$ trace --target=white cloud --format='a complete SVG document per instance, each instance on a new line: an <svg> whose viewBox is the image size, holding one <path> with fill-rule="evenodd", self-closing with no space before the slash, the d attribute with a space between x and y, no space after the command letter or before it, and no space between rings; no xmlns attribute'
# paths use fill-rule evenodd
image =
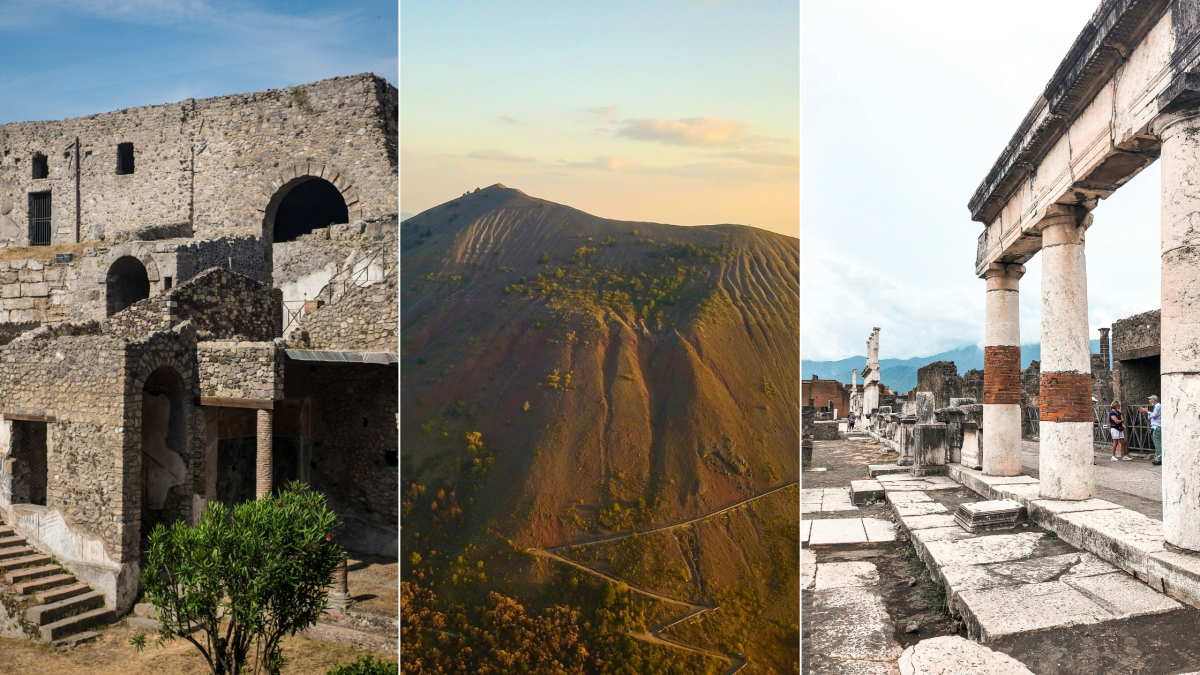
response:
<svg viewBox="0 0 1200 675"><path fill-rule="evenodd" d="M746 124L740 121L713 117L701 117L673 120L645 119L628 119L621 122L621 126L616 135L636 140L658 142L670 145L715 148L735 148L756 147L781 143L786 140L748 134Z"/></svg>
<svg viewBox="0 0 1200 675"><path fill-rule="evenodd" d="M596 169L615 171L629 171L642 169L640 164L631 158L615 156L602 156L586 162L571 162L566 165L571 168Z"/></svg>
<svg viewBox="0 0 1200 675"><path fill-rule="evenodd" d="M495 161L523 163L534 162L534 158L519 156L500 150L492 149L472 152L467 156L476 159Z"/></svg>
<svg viewBox="0 0 1200 675"><path fill-rule="evenodd" d="M610 120L615 119L618 109L614 104L613 106L589 108L585 111Z"/></svg>

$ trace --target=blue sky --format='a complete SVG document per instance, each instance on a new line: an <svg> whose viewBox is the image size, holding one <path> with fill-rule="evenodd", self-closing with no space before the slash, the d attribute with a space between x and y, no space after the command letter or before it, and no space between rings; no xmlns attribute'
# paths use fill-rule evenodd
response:
<svg viewBox="0 0 1200 675"><path fill-rule="evenodd" d="M829 3L804 0L802 14L802 88L803 184L801 268L803 358L829 361L862 354L873 326L882 327L880 358L911 358L983 342L985 283L974 276L974 255L982 225L971 220L967 203L1097 6L1097 0L1010 0L1002 3L924 2ZM1090 327L1094 338L1115 320L1160 306L1158 166L1154 164L1096 207L1086 246ZM1040 256L1028 262L1020 297L1022 343L1038 343L1040 338Z"/></svg>
<svg viewBox="0 0 1200 675"><path fill-rule="evenodd" d="M603 216L684 224L747 223L796 236L798 227L799 29L795 2L673 0L649 3L626 0L598 3L514 0L502 3L406 1L402 7L401 209L414 214L473 189L498 182Z"/></svg>
<svg viewBox="0 0 1200 675"><path fill-rule="evenodd" d="M0 123L73 117L128 107L290 86L336 76L372 71L395 84L399 80L397 10L394 0L331 2L294 1L160 0L0 0Z"/></svg>

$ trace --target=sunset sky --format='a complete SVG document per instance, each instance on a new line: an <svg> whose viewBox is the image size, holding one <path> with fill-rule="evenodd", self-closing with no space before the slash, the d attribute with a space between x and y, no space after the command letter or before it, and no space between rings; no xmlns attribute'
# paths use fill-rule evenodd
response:
<svg viewBox="0 0 1200 675"><path fill-rule="evenodd" d="M401 9L401 211L413 215L476 188L498 183L604 217L682 224L744 223L798 237L799 197L799 36L797 3L683 0L663 3L615 2L594 4L523 1L509 3L405 2Z"/></svg>

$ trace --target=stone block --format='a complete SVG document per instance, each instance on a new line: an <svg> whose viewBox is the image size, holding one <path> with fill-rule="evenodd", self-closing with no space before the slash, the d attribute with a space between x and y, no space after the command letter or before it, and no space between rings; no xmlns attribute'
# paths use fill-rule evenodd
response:
<svg viewBox="0 0 1200 675"><path fill-rule="evenodd" d="M36 283L21 283L21 293L23 297L47 297L49 294L49 289L47 284L43 282L38 282Z"/></svg>
<svg viewBox="0 0 1200 675"><path fill-rule="evenodd" d="M982 469L983 450L983 436L981 428L975 421L963 421L962 434L962 444L959 455L959 463L973 469Z"/></svg>
<svg viewBox="0 0 1200 675"><path fill-rule="evenodd" d="M868 542L861 518L838 519L829 519L813 520L809 538L809 545L814 546Z"/></svg>
<svg viewBox="0 0 1200 675"><path fill-rule="evenodd" d="M947 441L948 429L946 423L931 423L925 424L918 422L914 428L912 445L913 449L913 474L917 475L944 472L948 457L948 446Z"/></svg>
<svg viewBox="0 0 1200 675"><path fill-rule="evenodd" d="M876 480L855 480L851 482L851 500L854 505L862 505L868 502L883 499L885 494L882 484Z"/></svg>
<svg viewBox="0 0 1200 675"><path fill-rule="evenodd" d="M1023 507L1017 502L1010 500L994 500L988 501L960 504L955 516L955 522L966 531L976 533L999 530L1011 530L1015 527Z"/></svg>
<svg viewBox="0 0 1200 675"><path fill-rule="evenodd" d="M873 478L883 475L902 473L907 473L908 469L897 464L872 464L868 466L868 473Z"/></svg>
<svg viewBox="0 0 1200 675"><path fill-rule="evenodd" d="M982 645L955 635L927 639L909 647L903 652L898 662L899 675L1034 675L1024 665L1006 654L992 650Z"/></svg>
<svg viewBox="0 0 1200 675"><path fill-rule="evenodd" d="M949 398L949 406L953 408L958 408L970 405L974 405L977 401L973 398Z"/></svg>
<svg viewBox="0 0 1200 675"><path fill-rule="evenodd" d="M877 586L879 582L879 574L875 565L869 562L861 561L851 561L853 562L827 563L817 565L814 590L819 591L831 588L843 588L873 586Z"/></svg>
<svg viewBox="0 0 1200 675"><path fill-rule="evenodd" d="M829 420L827 421L815 421L813 427L813 440L839 440L838 421Z"/></svg>
<svg viewBox="0 0 1200 675"><path fill-rule="evenodd" d="M12 298L19 298L21 295L20 283L10 283L0 286L0 297L7 299Z"/></svg>
<svg viewBox="0 0 1200 675"><path fill-rule="evenodd" d="M934 394L931 392L917 392L915 397L917 424L924 424L933 423L935 420L935 413L936 407Z"/></svg>

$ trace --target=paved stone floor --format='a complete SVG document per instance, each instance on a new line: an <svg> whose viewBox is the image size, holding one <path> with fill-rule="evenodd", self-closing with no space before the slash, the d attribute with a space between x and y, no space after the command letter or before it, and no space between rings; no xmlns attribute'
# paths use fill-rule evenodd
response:
<svg viewBox="0 0 1200 675"><path fill-rule="evenodd" d="M1104 447L1095 445L1095 471L1097 486L1097 497L1119 504L1156 520L1162 520L1161 490L1161 466L1153 466L1147 457L1137 453L1131 453L1137 460L1111 462L1111 446ZM1023 474L1039 478L1039 442L1024 440L1022 450Z"/></svg>
<svg viewBox="0 0 1200 675"><path fill-rule="evenodd" d="M932 476L916 482L905 474L878 478L887 490L887 501L847 504L850 482L867 479L867 465L894 461L895 455L872 441L848 440L814 443L813 467L826 471L802 473L802 624L803 674L892 673L934 674L1029 673L1052 675L1080 673L1127 673L1177 675L1200 670L1200 610L1179 605L1028 522L1013 531L970 535L954 525L953 514L959 504L985 500L971 490ZM1160 473L1146 461L1110 462L1098 453L1099 497L1157 518L1153 497ZM939 594L950 588L933 582L919 556L949 564L954 586L980 611L996 614L974 618L994 626L1012 624L1021 630L990 636L986 646L967 641L967 626L938 611ZM1036 477L1037 443L1025 445L1026 474ZM1104 615L1099 621L1077 607L1056 606L1067 599ZM887 524L895 526L902 517L907 528L896 528L893 541L882 535ZM920 542L908 540L907 532L923 531ZM1067 616L1072 608L1083 618Z"/></svg>

